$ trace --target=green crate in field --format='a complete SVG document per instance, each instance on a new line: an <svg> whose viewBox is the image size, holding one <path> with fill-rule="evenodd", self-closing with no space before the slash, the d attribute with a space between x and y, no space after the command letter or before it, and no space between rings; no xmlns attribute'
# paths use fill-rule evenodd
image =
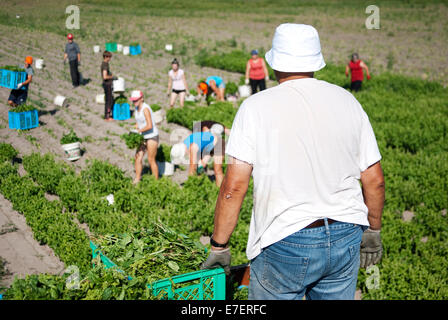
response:
<svg viewBox="0 0 448 320"><path fill-rule="evenodd" d="M226 278L225 273L223 268L216 268L196 271L156 281L150 284L147 284L147 287L152 290L153 295L162 300L225 300ZM106 269L110 268L114 268L123 273L125 272L120 270L117 265L99 251L97 246L90 240L90 246L92 250L92 257L95 258L99 255ZM132 278L128 276L128 280L132 280Z"/></svg>
<svg viewBox="0 0 448 320"><path fill-rule="evenodd" d="M117 52L117 43L113 42L108 42L110 43L106 43L105 46L106 51L115 52Z"/></svg>

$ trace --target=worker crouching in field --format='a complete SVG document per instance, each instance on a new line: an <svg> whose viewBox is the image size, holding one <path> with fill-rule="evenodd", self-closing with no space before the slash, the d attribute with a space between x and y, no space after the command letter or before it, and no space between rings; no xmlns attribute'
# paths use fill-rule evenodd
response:
<svg viewBox="0 0 448 320"><path fill-rule="evenodd" d="M159 173L156 158L159 140L158 130L154 121L153 112L150 106L144 102L143 92L136 90L131 93L130 99L133 103L135 107L135 112L136 128L138 133L142 134L144 139L142 145L137 150L135 157L135 169L136 175L133 184L140 182L143 165L143 158L146 151L148 155L148 161L152 173L157 180L159 176Z"/></svg>
<svg viewBox="0 0 448 320"><path fill-rule="evenodd" d="M102 85L104 90L105 96L105 113L104 117L106 121L113 121L112 114L113 103L114 103L112 87L113 85L113 80L119 79L111 74L109 64L112 57L112 53L108 51L104 51L103 56L103 61L101 65L101 76L103 81Z"/></svg>
<svg viewBox="0 0 448 320"><path fill-rule="evenodd" d="M25 62L23 66L27 75L26 81L18 84L16 89L11 90L8 100L8 104L13 107L15 107L18 105L25 104L27 99L28 93L29 85L32 81L34 73L32 66L33 59L30 55L25 58Z"/></svg>
<svg viewBox="0 0 448 320"><path fill-rule="evenodd" d="M360 90L362 86L362 83L364 79L364 75L363 70L367 71L366 72L367 78L369 81L371 78L368 67L367 66L363 61L359 59L359 57L357 53L353 53L350 62L347 64L345 72L346 77L348 77L350 70L351 76L351 90L356 92Z"/></svg>
<svg viewBox="0 0 448 320"><path fill-rule="evenodd" d="M208 98L212 93L216 93L215 94L217 101L224 101L225 93L225 83L223 79L221 77L217 76L210 76L204 81L202 81L198 84L197 89L198 96L200 96L204 95Z"/></svg>
<svg viewBox="0 0 448 320"><path fill-rule="evenodd" d="M199 174L205 171L208 161L213 157L213 168L215 175L215 182L218 188L221 184L224 176L222 166L224 159L225 140L221 137L225 132L229 133L229 129L224 127L222 124L212 121L204 121L195 123L193 133L186 138L182 143L175 144L171 150L171 159L174 164L180 164L185 162L189 163L189 167L188 174L191 175Z"/></svg>
<svg viewBox="0 0 448 320"><path fill-rule="evenodd" d="M383 253L380 233L382 212L384 203L384 180L380 162L381 157L369 118L354 96L341 87L314 78L314 72L325 67L317 30L311 26L300 24L283 24L276 28L271 50L266 55L267 62L273 69L279 84L249 97L241 105L235 117L226 150L227 168L215 209L214 230L210 240L211 252L201 268L223 267L229 273L230 261L229 240L237 224L240 209L253 176L254 202L246 251L250 264L249 300L301 300L305 295L307 300L334 299L354 299L359 269L379 262Z"/></svg>

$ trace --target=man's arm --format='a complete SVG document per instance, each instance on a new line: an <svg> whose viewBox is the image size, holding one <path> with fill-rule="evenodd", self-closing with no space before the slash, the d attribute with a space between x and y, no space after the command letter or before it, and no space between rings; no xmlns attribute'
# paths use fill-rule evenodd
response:
<svg viewBox="0 0 448 320"><path fill-rule="evenodd" d="M228 242L237 224L240 210L248 188L253 167L248 163L229 157L226 173L221 186L215 210L213 238L216 242L223 244ZM212 250L222 250L222 248L212 247Z"/></svg>
<svg viewBox="0 0 448 320"><path fill-rule="evenodd" d="M362 190L364 198L364 201L368 209L368 220L370 225L370 229L375 230L381 230L381 221L385 198L385 183L382 168L379 161L371 166L361 173Z"/></svg>

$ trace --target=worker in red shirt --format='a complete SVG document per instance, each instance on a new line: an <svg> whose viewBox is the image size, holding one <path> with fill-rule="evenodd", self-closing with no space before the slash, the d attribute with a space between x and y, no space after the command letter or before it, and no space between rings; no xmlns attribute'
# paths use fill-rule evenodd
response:
<svg viewBox="0 0 448 320"><path fill-rule="evenodd" d="M366 72L367 78L369 81L371 77L367 66L363 61L359 59L359 55L357 53L353 53L350 62L347 64L345 72L346 77L348 77L349 71L351 72L351 90L356 92L360 90L362 85L362 81L364 80L364 75L363 70L367 71Z"/></svg>

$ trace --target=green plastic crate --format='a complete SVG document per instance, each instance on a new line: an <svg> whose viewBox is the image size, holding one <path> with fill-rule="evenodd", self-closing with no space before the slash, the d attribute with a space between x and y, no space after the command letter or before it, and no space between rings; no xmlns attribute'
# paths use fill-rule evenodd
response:
<svg viewBox="0 0 448 320"><path fill-rule="evenodd" d="M117 43L113 42L107 42L109 43L105 43L105 50L108 51L113 52L117 52Z"/></svg>
<svg viewBox="0 0 448 320"><path fill-rule="evenodd" d="M156 281L146 286L151 289L154 296L158 296L162 300L225 300L226 278L225 273L223 268L216 268L196 271ZM95 258L100 255L101 260L104 264L106 269L114 268L123 273L125 272L120 270L117 265L104 255L92 241L90 241L90 246L92 250L92 257ZM128 276L129 281L133 279Z"/></svg>

